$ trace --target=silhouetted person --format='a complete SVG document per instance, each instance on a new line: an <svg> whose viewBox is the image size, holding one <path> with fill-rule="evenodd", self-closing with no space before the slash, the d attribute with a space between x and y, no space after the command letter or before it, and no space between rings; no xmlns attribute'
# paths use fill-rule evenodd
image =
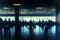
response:
<svg viewBox="0 0 60 40"><path fill-rule="evenodd" d="M0 18L0 40L2 40L2 34L3 22L2 18Z"/></svg>
<svg viewBox="0 0 60 40"><path fill-rule="evenodd" d="M30 40L34 40L33 37L33 29L35 29L36 28L33 22L33 21L30 20L29 24L28 22L29 27L26 27L29 29L30 35Z"/></svg>
<svg viewBox="0 0 60 40"><path fill-rule="evenodd" d="M8 24L8 29L10 33L10 28L13 27L11 19L9 17Z"/></svg>
<svg viewBox="0 0 60 40"><path fill-rule="evenodd" d="M2 29L3 25L3 21L1 17L0 19L0 29Z"/></svg>
<svg viewBox="0 0 60 40"><path fill-rule="evenodd" d="M53 25L54 27L54 21L53 23L50 19L48 22L46 20L43 26L45 27L45 40L48 40L48 36L49 38L48 33L48 29L50 29Z"/></svg>
<svg viewBox="0 0 60 40"><path fill-rule="evenodd" d="M10 32L11 27L13 27L11 19L9 17L8 22L8 32L9 30L8 35L8 39L10 40L11 38L11 33L12 29Z"/></svg>
<svg viewBox="0 0 60 40"><path fill-rule="evenodd" d="M46 20L44 24L45 28L45 32L49 31L47 30L49 29L53 26L55 25L53 21L49 20L48 23Z"/></svg>
<svg viewBox="0 0 60 40"><path fill-rule="evenodd" d="M20 28L23 24L23 23L20 19L19 24Z"/></svg>
<svg viewBox="0 0 60 40"><path fill-rule="evenodd" d="M4 34L5 40L7 40L8 34L8 22L5 18L4 23Z"/></svg>
<svg viewBox="0 0 60 40"><path fill-rule="evenodd" d="M44 22L43 20L41 23L40 19L38 23L39 27L41 27L43 30L44 28L43 26Z"/></svg>
<svg viewBox="0 0 60 40"><path fill-rule="evenodd" d="M22 26L25 26L26 24L24 20L22 22Z"/></svg>
<svg viewBox="0 0 60 40"><path fill-rule="evenodd" d="M15 36L15 29L14 29L15 28L15 21L14 20L11 21L11 25L10 25L11 27L10 27L10 32L9 32L9 35L10 37L9 40L11 39L11 40L14 40L14 36ZM9 23L10 24L10 22ZM12 28L12 30L11 29ZM12 31L12 32L11 31ZM14 33L13 32L14 32Z"/></svg>
<svg viewBox="0 0 60 40"><path fill-rule="evenodd" d="M15 21L13 19L11 22L11 28L15 27Z"/></svg>
<svg viewBox="0 0 60 40"><path fill-rule="evenodd" d="M21 27L24 27L25 23L24 19L23 21L20 21L19 24L19 29L21 33Z"/></svg>

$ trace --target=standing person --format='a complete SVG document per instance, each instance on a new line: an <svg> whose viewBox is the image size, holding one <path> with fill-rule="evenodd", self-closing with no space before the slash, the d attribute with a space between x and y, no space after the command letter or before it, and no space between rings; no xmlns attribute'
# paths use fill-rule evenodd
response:
<svg viewBox="0 0 60 40"><path fill-rule="evenodd" d="M39 27L41 27L43 30L44 28L43 26L44 22L43 20L41 23L40 19L38 23Z"/></svg>
<svg viewBox="0 0 60 40"><path fill-rule="evenodd" d="M49 29L53 26L55 25L54 22L53 23L50 19L48 22L46 20L43 26L45 27L44 31L45 29L45 34L44 39L47 40L49 39L48 30Z"/></svg>
<svg viewBox="0 0 60 40"><path fill-rule="evenodd" d="M2 40L2 34L3 22L2 18L0 18L0 40Z"/></svg>
<svg viewBox="0 0 60 40"><path fill-rule="evenodd" d="M12 30L11 35L11 40L14 40L15 30L15 21L14 20L10 21L12 22L11 30L12 28L11 32Z"/></svg>
<svg viewBox="0 0 60 40"><path fill-rule="evenodd" d="M33 29L36 28L34 25L33 21L29 20L31 21L28 23L29 27L26 27L29 29L30 35L30 40L34 40L33 35Z"/></svg>
<svg viewBox="0 0 60 40"><path fill-rule="evenodd" d="M11 38L11 33L12 29L10 32L11 27L13 27L11 19L9 17L8 24L8 39L10 40Z"/></svg>
<svg viewBox="0 0 60 40"><path fill-rule="evenodd" d="M4 36L5 40L7 40L8 32L8 22L5 18L4 23Z"/></svg>

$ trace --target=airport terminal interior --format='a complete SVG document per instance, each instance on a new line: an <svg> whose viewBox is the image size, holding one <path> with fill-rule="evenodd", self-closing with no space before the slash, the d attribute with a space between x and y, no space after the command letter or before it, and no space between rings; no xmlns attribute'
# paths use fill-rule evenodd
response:
<svg viewBox="0 0 60 40"><path fill-rule="evenodd" d="M0 0L0 40L60 40L60 1L58 0Z"/></svg>

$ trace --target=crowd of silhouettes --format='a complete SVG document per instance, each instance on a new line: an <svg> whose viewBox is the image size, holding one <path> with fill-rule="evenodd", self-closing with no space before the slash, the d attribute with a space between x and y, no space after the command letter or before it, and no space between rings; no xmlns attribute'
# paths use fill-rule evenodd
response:
<svg viewBox="0 0 60 40"><path fill-rule="evenodd" d="M14 20L11 21L10 18L9 19L8 21L6 19L3 21L2 18L0 18L0 34L1 34L1 38L3 33L2 33L2 29L4 29L4 37L5 37L5 39L7 40L7 39L10 40L10 36L12 35L10 34L10 28L14 26ZM9 35L9 36L8 35ZM8 37L8 38L7 38ZM2 40L2 39L1 39Z"/></svg>
<svg viewBox="0 0 60 40"><path fill-rule="evenodd" d="M36 22L33 20L34 21L30 20L29 22L22 20L24 21L20 21L20 26L24 26L22 27L26 26L29 30L30 34L30 40L34 40L33 35L33 31L36 27L36 25L39 25L40 28L41 26L42 30L43 28L45 32L44 39L48 40L48 28L49 30L52 26L56 25L56 23L50 20L46 21L42 20L42 23L41 21L37 22Z"/></svg>
<svg viewBox="0 0 60 40"><path fill-rule="evenodd" d="M43 21L42 19L42 23L39 19L39 22L36 22L33 20L34 21L30 20L29 22L22 20L24 21L19 21L19 25L21 26L25 26L23 25L27 26L27 25L31 26L32 28L35 27L35 25L38 25L43 28L43 26L47 26L48 27L49 25L49 28L55 24L56 23L50 20L46 21ZM0 27L1 25L0 29L4 28L4 29L8 30L6 29L11 29L9 28L15 25L15 21L13 19L11 22L10 17L8 21L6 19L3 21L1 17L0 19ZM32 26L33 26L34 27L32 27Z"/></svg>
<svg viewBox="0 0 60 40"><path fill-rule="evenodd" d="M43 21L42 19L42 23L39 19L39 22L36 22L33 20L34 21L30 20L29 22L22 20L24 21L19 21L19 23L18 23L20 28L25 26L30 30L30 34L32 35L33 29L37 28L36 27L36 25L40 25L38 26L45 30L46 35L45 33L46 36L49 28L50 29L52 26L56 25L56 23L50 20L46 21ZM0 19L0 30L2 35L2 28L4 28L4 33L6 37L7 34L9 30L9 38L10 36L10 28L14 27L15 25L15 21L13 20L11 21L10 17L8 21L6 19L3 21L1 17ZM31 36L31 37L32 37L33 36ZM9 39L8 38L8 40L9 40Z"/></svg>
<svg viewBox="0 0 60 40"><path fill-rule="evenodd" d="M19 21L20 26L26 26L28 29L27 25L28 26L32 28L37 28L34 26L39 25L39 27L40 27L44 29L44 27L47 27L48 29L55 25L56 25L56 23L50 20L46 21L42 20L41 22L39 19L39 22L36 22L33 20L34 21L30 20L29 22L22 20L24 21Z"/></svg>
<svg viewBox="0 0 60 40"><path fill-rule="evenodd" d="M54 23L56 22L50 21L52 20L44 21L42 19L42 23L39 19L39 22L36 22L33 20L34 21L30 20L29 22L22 20L24 21L19 21L19 26L21 27L22 26L23 28L24 24L27 28L32 30L33 28L37 28L34 26L39 25L39 27L43 28L44 30L44 26L46 30L47 30L56 24ZM1 31L3 27L5 31L10 30L11 27L15 26L15 21L13 20L11 21L10 17L8 21L6 19L3 21L1 17L0 19L0 29ZM29 27L30 28L27 27L28 25Z"/></svg>

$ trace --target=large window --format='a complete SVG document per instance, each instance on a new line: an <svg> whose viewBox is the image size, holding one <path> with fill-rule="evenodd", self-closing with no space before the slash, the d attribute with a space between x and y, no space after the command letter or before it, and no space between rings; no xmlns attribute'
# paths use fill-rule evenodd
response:
<svg viewBox="0 0 60 40"><path fill-rule="evenodd" d="M29 22L30 20L34 21L33 20L36 22L39 22L39 20L42 21L42 20L46 21L51 20L55 22L56 21L56 17L54 16L20 16L19 19L19 21L24 21L22 20Z"/></svg>
<svg viewBox="0 0 60 40"><path fill-rule="evenodd" d="M15 17L13 16L0 16L0 19L1 17L3 21L6 19L8 21L10 17L11 21L14 20L15 22Z"/></svg>
<svg viewBox="0 0 60 40"><path fill-rule="evenodd" d="M0 10L0 14L15 14L15 12L14 9L15 11L14 7L1 7Z"/></svg>
<svg viewBox="0 0 60 40"><path fill-rule="evenodd" d="M28 9L26 8L21 8L21 11L19 11L21 15L22 14L55 14L56 12L56 8L54 7L49 7L51 8L45 7L37 7L35 8Z"/></svg>
<svg viewBox="0 0 60 40"><path fill-rule="evenodd" d="M21 16L18 18L20 19L18 20L23 22L23 20L29 22L31 19L33 21L34 19L34 22L38 22L40 21L38 20L43 21L41 20L46 21L52 20L50 21L56 22L56 17L54 16ZM34 39L36 40L40 39L38 38L41 37L45 34L44 33L45 30L40 27L42 26L36 25L34 26L37 28L33 29L33 31ZM29 35L29 30L30 29L26 28L30 26L25 27L27 26L23 26L22 28L21 26L21 33L23 38L26 39L27 39L30 34ZM56 29L56 25L52 26L48 31L48 33L51 39L55 39Z"/></svg>

